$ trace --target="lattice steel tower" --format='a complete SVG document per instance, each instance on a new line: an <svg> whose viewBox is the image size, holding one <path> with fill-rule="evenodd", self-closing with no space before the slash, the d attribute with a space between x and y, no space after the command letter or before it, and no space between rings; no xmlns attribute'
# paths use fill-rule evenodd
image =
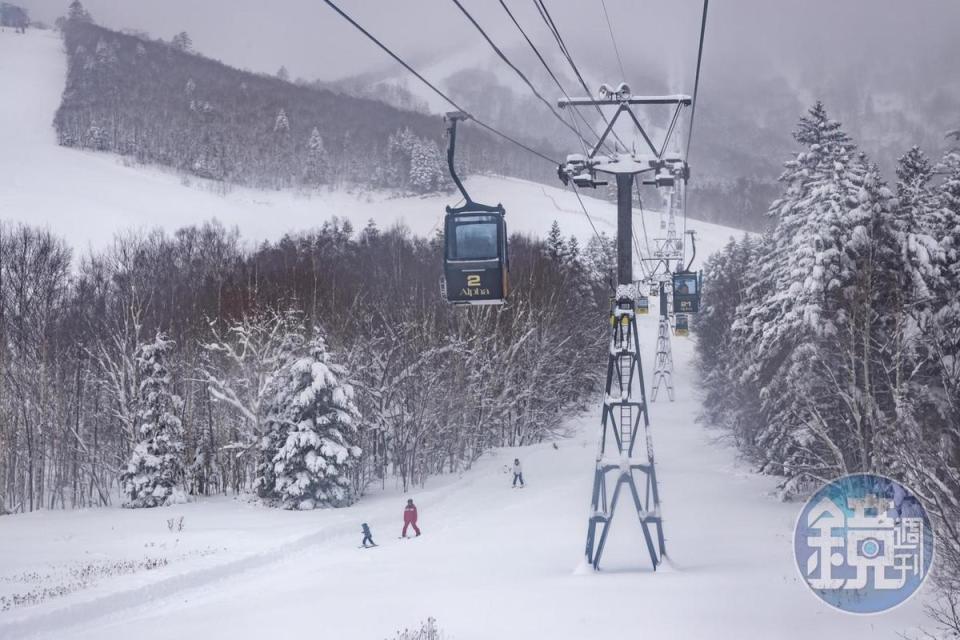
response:
<svg viewBox="0 0 960 640"><path fill-rule="evenodd" d="M636 322L635 301L640 296L633 282L632 227L634 176L648 174L642 183L662 188L673 187L678 178L685 180L688 172L685 160L679 156L666 156L666 150L682 109L692 103L691 97L682 95L633 97L624 83L615 90L603 85L599 99L583 98L560 100L559 107L582 107L617 106L601 138L587 155L571 154L558 173L565 184L572 181L577 187L594 187L605 182L596 181L596 173L615 175L618 199L617 256L618 289L611 311L611 332L602 419L602 435L596 460L585 553L587 560L596 570L599 566L621 495L626 490L636 511L653 568L660 564L665 554L663 526ZM599 154L619 117L626 113L648 146L643 152ZM633 105L668 105L673 107L673 119L661 145L656 147L632 110Z"/></svg>

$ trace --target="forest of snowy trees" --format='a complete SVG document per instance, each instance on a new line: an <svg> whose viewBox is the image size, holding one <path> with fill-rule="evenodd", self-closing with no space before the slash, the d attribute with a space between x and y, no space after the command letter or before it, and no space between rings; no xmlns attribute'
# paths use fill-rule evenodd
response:
<svg viewBox="0 0 960 640"><path fill-rule="evenodd" d="M116 504L150 506L179 501L190 495L257 493L265 502L295 508L350 503L371 483L421 486L430 475L464 469L492 446L532 444L559 432L563 416L592 398L603 355L604 275L611 267L612 242L596 240L583 249L557 232L548 244L515 235L511 240L513 294L507 308L453 309L442 301L438 288L442 241L413 238L403 228L355 230L334 219L319 228L243 250L239 234L214 223L166 233L120 233L109 249L78 256L50 231L0 223L0 510L12 512Z"/></svg>
<svg viewBox="0 0 960 640"><path fill-rule="evenodd" d="M960 395L960 150L949 151L941 158L930 159L916 146L899 160L896 186L887 186L877 170L818 102L800 122L794 137L802 149L784 165L782 196L772 204L773 229L764 236L743 236L712 257L705 267L704 311L696 326L706 395L704 420L728 428L740 449L765 472L783 476L784 496L802 495L810 487L848 473L873 472L899 479L918 493L937 533L939 581L945 595L944 608L934 611L945 627L960 633Z"/></svg>
<svg viewBox="0 0 960 640"><path fill-rule="evenodd" d="M116 32L95 25L86 10L72 6L69 18L61 23L68 60L67 84L55 123L61 145L114 152L142 163L163 165L202 178L261 188L373 187L420 193L446 187L443 125L440 117L398 109L376 100L337 93L323 88L293 84L280 78L243 72L192 53L189 36L183 32L168 43ZM553 169L535 157L484 132L465 129L458 158L466 172L492 172L524 178L555 179Z"/></svg>

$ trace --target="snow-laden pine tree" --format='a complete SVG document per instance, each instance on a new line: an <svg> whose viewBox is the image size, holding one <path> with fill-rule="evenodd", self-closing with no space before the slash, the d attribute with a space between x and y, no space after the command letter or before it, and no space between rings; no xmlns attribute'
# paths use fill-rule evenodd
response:
<svg viewBox="0 0 960 640"><path fill-rule="evenodd" d="M305 170L305 182L311 186L316 186L327 182L329 171L329 160L323 139L317 127L313 127L307 146L307 154Z"/></svg>
<svg viewBox="0 0 960 640"><path fill-rule="evenodd" d="M834 320L824 308L839 292L846 274L841 259L843 235L849 230L842 217L853 207L865 167L855 151L855 146L837 122L829 118L823 105L818 101L800 121L794 137L805 148L788 162L780 179L785 185L785 194L771 206L771 215L777 220L772 235L773 246L760 265L759 285L766 288L763 301L751 310L751 328L764 342L764 350L773 350L807 331L822 335L836 333Z"/></svg>
<svg viewBox="0 0 960 640"><path fill-rule="evenodd" d="M290 125L285 109L281 108L276 117L274 125L274 132L279 133L289 133Z"/></svg>
<svg viewBox="0 0 960 640"><path fill-rule="evenodd" d="M107 150L109 146L109 141L106 132L95 121L90 124L87 130L85 138L85 146L97 150Z"/></svg>
<svg viewBox="0 0 960 640"><path fill-rule="evenodd" d="M317 334L306 346L306 353L290 361L276 378L275 392L270 402L266 423L267 433L262 441L262 453L265 459L257 482L260 496L291 509L311 509L321 506L341 506L351 503L355 497L351 487L351 471L358 462L361 453L358 427L359 413L354 403L352 386L343 381L347 374L343 367L333 362L322 337Z"/></svg>
<svg viewBox="0 0 960 640"><path fill-rule="evenodd" d="M185 500L182 484L184 475L183 459L184 433L179 415L183 401L171 390L172 380L166 361L175 344L159 332L152 342L142 344L137 348L136 361L140 380L136 435L138 439L125 472L121 475L121 485L127 498L125 506L134 508L163 506Z"/></svg>
<svg viewBox="0 0 960 640"><path fill-rule="evenodd" d="M862 221L852 217L866 170L865 163L838 122L832 120L818 101L800 121L794 137L804 148L786 164L781 180L786 185L783 197L773 203L770 214L777 220L746 297L749 302L738 309L732 354L737 358L733 375L759 388L765 427L756 436L755 448L766 453L771 464L768 470L799 480L816 464L819 472L830 474L843 473L849 466L833 429L848 409L836 394L831 394L833 365L828 344L850 329L846 307L858 282L857 258L847 253L851 240L866 233Z"/></svg>
<svg viewBox="0 0 960 640"><path fill-rule="evenodd" d="M171 41L171 46L175 49L182 52L191 52L193 46L192 39L186 31L182 31L174 36Z"/></svg>
<svg viewBox="0 0 960 640"><path fill-rule="evenodd" d="M566 251L565 244L558 222L555 219L552 223L546 242L548 256L556 262L561 262Z"/></svg>
<svg viewBox="0 0 960 640"><path fill-rule="evenodd" d="M899 159L897 170L897 213L889 219L889 227L900 254L900 263L896 269L897 289L894 305L903 329L912 333L926 332L934 309L942 307L946 302L943 298L943 270L946 266L946 256L940 240L946 236L946 218L930 185L933 175L933 166L919 147L914 147Z"/></svg>
<svg viewBox="0 0 960 640"><path fill-rule="evenodd" d="M92 16L85 8L79 0L73 0L68 7L68 19L84 22L93 22Z"/></svg>
<svg viewBox="0 0 960 640"><path fill-rule="evenodd" d="M410 168L409 183L411 188L418 193L427 193L435 191L441 187L444 176L442 168L440 152L435 143L431 141L417 139L413 145L410 157Z"/></svg>

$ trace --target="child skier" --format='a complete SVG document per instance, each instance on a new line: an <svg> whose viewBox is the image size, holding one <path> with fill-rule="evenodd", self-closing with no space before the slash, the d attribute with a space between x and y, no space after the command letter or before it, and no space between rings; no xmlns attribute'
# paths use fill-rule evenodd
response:
<svg viewBox="0 0 960 640"><path fill-rule="evenodd" d="M522 474L522 467L520 462L518 458L515 458L513 465L513 482L511 486L516 487L518 480L522 489L525 485Z"/></svg>
<svg viewBox="0 0 960 640"><path fill-rule="evenodd" d="M413 527L416 536L420 536L421 532L417 525L417 509L412 499L408 499L407 504L404 510L404 524L401 537L406 538L407 530L409 526Z"/></svg>
<svg viewBox="0 0 960 640"><path fill-rule="evenodd" d="M373 541L371 531L367 523L363 523L361 524L363 536L362 545L365 548L369 546L374 547L378 545Z"/></svg>

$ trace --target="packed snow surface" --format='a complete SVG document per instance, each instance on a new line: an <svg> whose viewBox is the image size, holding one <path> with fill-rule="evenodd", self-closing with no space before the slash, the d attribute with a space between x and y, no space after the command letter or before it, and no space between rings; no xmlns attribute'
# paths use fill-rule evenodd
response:
<svg viewBox="0 0 960 640"><path fill-rule="evenodd" d="M662 398L650 408L670 562L653 573L632 513L623 503L613 526L600 574L584 568L582 560L600 417L600 400L583 415L569 417L570 438L553 443L491 452L464 475L434 478L406 496L393 487L373 491L352 508L306 512L277 511L226 497L161 509L42 512L0 518L0 638L152 639L385 638L432 615L453 639L647 637L670 638L895 638L923 621L920 598L881 616L863 617L834 612L807 591L793 563L791 535L800 505L780 503L771 496L776 480L751 474L717 433L693 421L700 411L691 339L674 338L676 403ZM402 218L417 234L436 228L448 197L392 199L379 195L322 194L311 198L238 189L222 197L159 170L124 166L116 157L58 148L50 125L65 75L60 42L51 34L16 35L0 31L0 218L45 224L77 244L103 245L118 228L161 225L169 229L215 217L256 240L315 225L335 214L362 224L371 217L384 226ZM477 199L504 202L512 229L543 234L555 217L565 232L587 238L592 232L570 193L516 180L475 178L470 183ZM417 500L423 537L398 540L406 497ZM700 258L724 243L733 230L691 222L700 232ZM649 316L640 320L648 382L656 332L656 300ZM587 199L600 229L613 232L613 206ZM514 456L522 460L527 488L511 490L509 468ZM361 522L369 523L379 548L359 550Z"/></svg>

